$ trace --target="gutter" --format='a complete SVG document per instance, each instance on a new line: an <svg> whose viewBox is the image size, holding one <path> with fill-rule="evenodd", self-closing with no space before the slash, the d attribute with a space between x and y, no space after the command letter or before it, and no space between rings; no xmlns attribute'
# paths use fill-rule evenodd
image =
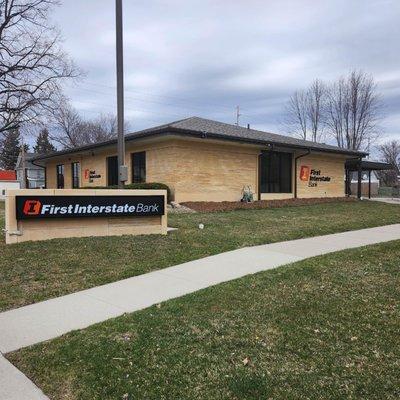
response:
<svg viewBox="0 0 400 400"><path fill-rule="evenodd" d="M301 158L309 155L310 153L311 155L311 148L307 149L307 153L299 155L300 156L295 157L295 168L294 185L294 197L296 200L297 196L297 160Z"/></svg>
<svg viewBox="0 0 400 400"><path fill-rule="evenodd" d="M33 165L43 169L45 174L44 179L45 177L45 183L44 188L47 188L47 170L45 166L41 165L35 163L35 159L33 159L29 161L33 164Z"/></svg>
<svg viewBox="0 0 400 400"><path fill-rule="evenodd" d="M263 146L267 145L271 146L272 145L297 149L309 150L311 146L303 146L299 144L292 144L283 142L279 142L255 139L204 132L169 127L160 129L150 132L145 132L132 135L133 136L128 135L124 138L127 142L142 138L150 137L158 135L168 135L175 134L183 136L189 136L198 138L209 139L215 138L220 140L233 141L252 144L257 144ZM32 159L37 161L70 154L87 151L94 149L113 145L118 142L114 139L108 141L84 146L73 149L65 150ZM313 151L337 154L341 154L360 157L368 155L368 153L360 152L356 152L342 151L334 149L329 149L314 147Z"/></svg>
<svg viewBox="0 0 400 400"><path fill-rule="evenodd" d="M307 150L307 151L311 149L310 146L303 146L299 144L292 144L283 142L271 141L255 139L224 135L212 133L207 133L207 138L214 138L223 140L240 142L254 144L258 144L264 146L273 146L290 148ZM368 155L368 153L361 152L355 151L341 151L339 147L338 150L334 149L330 149L314 147L312 151L337 154L350 155L348 156L355 155L359 157ZM189 135L195 137L203 137L204 133L200 133L197 131L186 130L174 128L166 129L166 133L169 133L174 132L185 136ZM160 131L156 133L165 133Z"/></svg>
<svg viewBox="0 0 400 400"><path fill-rule="evenodd" d="M32 164L40 168L45 169L45 166L37 164L34 162L38 159L32 159L30 160L29 160Z"/></svg>

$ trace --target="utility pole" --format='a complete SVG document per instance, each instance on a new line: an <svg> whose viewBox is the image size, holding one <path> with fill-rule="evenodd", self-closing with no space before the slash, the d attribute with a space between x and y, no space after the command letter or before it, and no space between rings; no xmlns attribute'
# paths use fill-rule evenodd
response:
<svg viewBox="0 0 400 400"><path fill-rule="evenodd" d="M123 189L124 184L127 180L127 168L125 164L125 149L124 126L124 87L123 64L123 23L122 0L116 0L116 61L117 83L117 125L118 136L117 140L118 154L118 187Z"/></svg>
<svg viewBox="0 0 400 400"><path fill-rule="evenodd" d="M236 126L239 126L239 120L241 115L240 112L240 108L239 104L236 108Z"/></svg>

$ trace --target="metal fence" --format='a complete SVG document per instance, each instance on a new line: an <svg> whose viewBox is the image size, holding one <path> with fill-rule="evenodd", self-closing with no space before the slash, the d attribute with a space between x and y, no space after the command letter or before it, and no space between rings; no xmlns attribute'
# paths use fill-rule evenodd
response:
<svg viewBox="0 0 400 400"><path fill-rule="evenodd" d="M389 187L381 186L378 191L378 197L393 198L400 198L400 187L398 186Z"/></svg>

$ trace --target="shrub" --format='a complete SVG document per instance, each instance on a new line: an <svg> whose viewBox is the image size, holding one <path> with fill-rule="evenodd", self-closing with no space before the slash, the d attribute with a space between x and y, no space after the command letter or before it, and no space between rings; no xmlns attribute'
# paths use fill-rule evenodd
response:
<svg viewBox="0 0 400 400"><path fill-rule="evenodd" d="M136 183L128 184L124 186L124 189L135 189L140 190L138 189L159 190L166 190L167 192L167 198L168 204L171 200L171 190L166 184L154 182L155 183ZM84 189L118 189L118 186L88 186L81 188Z"/></svg>

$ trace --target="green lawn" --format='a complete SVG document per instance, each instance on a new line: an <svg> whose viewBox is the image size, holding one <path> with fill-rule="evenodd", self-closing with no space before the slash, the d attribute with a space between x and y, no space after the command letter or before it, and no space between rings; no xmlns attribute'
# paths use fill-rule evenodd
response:
<svg viewBox="0 0 400 400"><path fill-rule="evenodd" d="M54 400L177 399L255 399L400 399L400 268L400 241L389 243L336 253L308 260L220 285L79 331L73 332L61 338L10 354L8 358L37 384Z"/></svg>
<svg viewBox="0 0 400 400"><path fill-rule="evenodd" d="M230 212L186 214L170 214L169 225L180 229L166 236L106 237L66 239L5 246L3 239L0 243L0 311L20 306L118 280L210 255L242 247L375 226L400 222L400 207L383 203L367 202L357 202L337 203L275 209L234 211ZM198 223L205 223L205 230L198 230Z"/></svg>

